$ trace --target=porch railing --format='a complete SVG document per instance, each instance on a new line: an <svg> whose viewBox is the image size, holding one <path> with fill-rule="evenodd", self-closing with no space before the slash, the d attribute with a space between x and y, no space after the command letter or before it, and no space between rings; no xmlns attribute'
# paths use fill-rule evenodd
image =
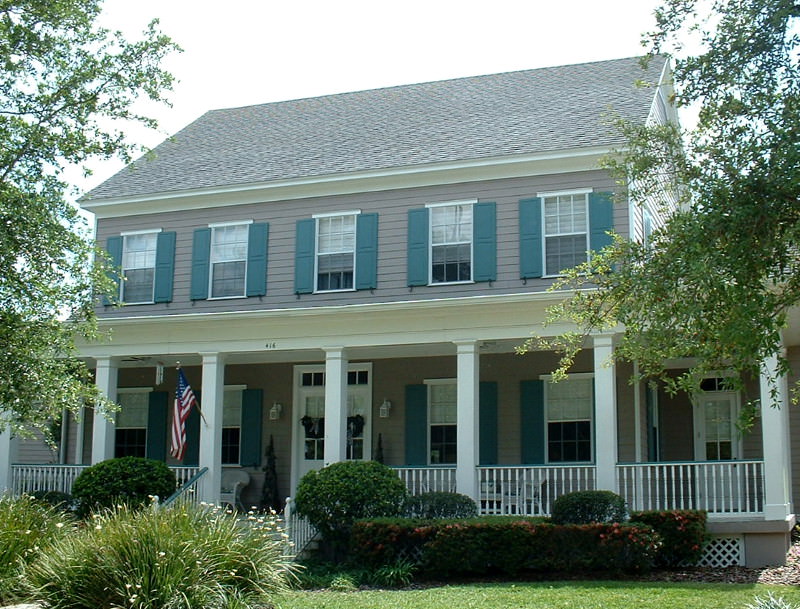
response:
<svg viewBox="0 0 800 609"><path fill-rule="evenodd" d="M622 464L617 465L617 485L620 493L626 500L631 509L644 510L687 509L701 509L717 515L754 515L763 513L764 497L764 470L763 461L751 460L703 462L673 462Z"/></svg>
<svg viewBox="0 0 800 609"><path fill-rule="evenodd" d="M288 539L292 546L289 553L296 556L302 554L318 534L316 528L311 525L307 519L296 513L294 499L290 497L286 499L283 515L285 531Z"/></svg>
<svg viewBox="0 0 800 609"><path fill-rule="evenodd" d="M410 494L417 495L422 493L435 491L456 492L456 471L455 467L442 467L432 466L430 467L395 467L393 468L402 481L406 484Z"/></svg>
<svg viewBox="0 0 800 609"><path fill-rule="evenodd" d="M583 466L497 466L489 467L483 466L478 468L479 494L479 509L482 514L549 515L555 498L565 493L582 490L593 490L595 486L595 468L592 464Z"/></svg>

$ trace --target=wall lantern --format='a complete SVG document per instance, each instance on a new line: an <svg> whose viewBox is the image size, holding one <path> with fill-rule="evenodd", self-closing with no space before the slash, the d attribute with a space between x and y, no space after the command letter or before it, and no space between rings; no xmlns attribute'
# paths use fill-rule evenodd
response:
<svg viewBox="0 0 800 609"><path fill-rule="evenodd" d="M383 402L379 408L379 418L388 418L390 414L391 406L392 408L391 402L384 398Z"/></svg>
<svg viewBox="0 0 800 609"><path fill-rule="evenodd" d="M282 412L282 404L275 402L270 409L269 414L269 420L278 420Z"/></svg>

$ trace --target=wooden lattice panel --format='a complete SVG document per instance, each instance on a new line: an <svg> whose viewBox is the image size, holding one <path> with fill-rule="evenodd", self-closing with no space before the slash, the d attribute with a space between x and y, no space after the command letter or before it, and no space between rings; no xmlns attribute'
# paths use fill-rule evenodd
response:
<svg viewBox="0 0 800 609"><path fill-rule="evenodd" d="M704 549L703 555L698 563L698 566L711 567L719 567L740 566L744 566L744 549L743 539L740 535L739 537L714 537L709 541Z"/></svg>

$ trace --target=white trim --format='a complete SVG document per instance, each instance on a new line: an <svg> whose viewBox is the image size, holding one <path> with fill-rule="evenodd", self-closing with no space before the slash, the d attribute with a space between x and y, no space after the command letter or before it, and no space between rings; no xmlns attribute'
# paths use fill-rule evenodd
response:
<svg viewBox="0 0 800 609"><path fill-rule="evenodd" d="M215 228L232 226L243 225L249 225L254 223L254 220L250 219L248 220L242 220L222 222L213 223L209 223L207 226L210 228Z"/></svg>
<svg viewBox="0 0 800 609"><path fill-rule="evenodd" d="M249 387L245 384L237 384L227 385L227 384L223 386L223 391L243 391L247 389Z"/></svg>
<svg viewBox="0 0 800 609"><path fill-rule="evenodd" d="M536 197L545 198L543 197L566 196L571 195L592 194L595 190L592 188L582 188L578 189L555 191L549 191L537 192Z"/></svg>
<svg viewBox="0 0 800 609"><path fill-rule="evenodd" d="M478 203L478 199L476 197L475 199L463 200L448 201L429 203L425 204L425 208L445 207L449 206L462 205L473 205Z"/></svg>
<svg viewBox="0 0 800 609"><path fill-rule="evenodd" d="M349 210L351 211L334 212L330 212L314 214L313 213L311 217L315 219L322 218L344 216L355 215L359 215L362 213L361 210Z"/></svg>
<svg viewBox="0 0 800 609"><path fill-rule="evenodd" d="M459 284L475 283L473 278L474 272L474 223L475 219L474 208L478 201L477 197L475 200L467 200L431 203L426 204L426 209L431 209L462 206L471 206L470 236L469 240L470 254L470 276L469 280L433 282L433 248L451 245L462 245L465 243L461 241L448 242L435 244L433 242L433 225L431 213L428 213L428 286L452 285Z"/></svg>
<svg viewBox="0 0 800 609"><path fill-rule="evenodd" d="M357 238L358 234L358 226L356 216L360 215L361 211L355 212L349 212L319 214L311 216L315 220L314 251L314 259L313 294L324 294L340 292L353 292L357 291L356 287L357 269L356 254L358 246ZM353 216L353 247L351 251L339 252L330 252L321 254L319 246L320 228L320 219L345 217L346 216ZM352 258L352 280L353 286L350 288L342 288L322 290L318 289L319 275L319 259L321 255L333 255L331 254L351 254Z"/></svg>
<svg viewBox="0 0 800 609"><path fill-rule="evenodd" d="M588 195L592 193L592 189L581 189L574 191L568 191L557 193L538 193L537 196L541 198L541 214L540 218L542 243L541 256L543 271L542 279L561 277L560 271L565 269L561 269L556 273L547 273L547 239L568 236L579 236L583 234L585 243L584 254L584 262L588 261L589 257L588 253L591 249L590 236L591 227L590 216L590 198ZM548 235L546 225L546 198L553 198L575 196L580 196L584 196L585 231L581 232L572 232L560 233Z"/></svg>
<svg viewBox="0 0 800 609"><path fill-rule="evenodd" d="M161 227L156 229L146 229L120 232L119 235L124 237L126 236L146 234L160 233L164 231Z"/></svg>
<svg viewBox="0 0 800 609"><path fill-rule="evenodd" d="M458 458L453 462L447 462L431 463L431 428L433 425L440 426L448 426L456 428L456 451L458 446L458 378L439 378L437 379L424 379L423 383L426 387L426 461L429 466L455 466L458 462ZM448 386L448 385L456 387L456 420L451 423L431 423L431 387L436 386Z"/></svg>

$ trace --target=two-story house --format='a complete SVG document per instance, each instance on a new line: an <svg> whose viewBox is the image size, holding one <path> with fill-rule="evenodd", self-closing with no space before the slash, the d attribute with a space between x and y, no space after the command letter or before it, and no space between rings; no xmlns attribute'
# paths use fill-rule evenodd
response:
<svg viewBox="0 0 800 609"><path fill-rule="evenodd" d="M708 558L717 564L782 562L793 522L789 409L765 408L753 429L743 436L734 428L742 398L711 377L700 395L669 395L653 386L629 383L632 367L610 364L616 335L592 336L567 381L548 383L557 355L541 351L517 355L514 349L541 325L546 307L561 297L546 290L556 276L611 240L607 231L642 240L661 212L644 202L613 203L615 183L597 162L624 142L609 122L615 114L639 123L673 120L668 63L656 58L645 71L634 58L379 89L209 112L88 194L81 204L96 216L97 238L121 269L117 307L100 304L100 326L113 332L107 341L82 346L100 388L123 407L110 420L87 411L65 425L59 463L48 468L33 443L4 441L0 448L15 464L0 476L16 489L46 472L68 478L83 465L126 454L164 459L185 477L206 466L200 497L216 502L224 468L244 468L252 477L243 497L247 505L260 501L265 447L274 440L281 494L290 495L303 473L338 460L380 458L395 469L412 491L454 490L472 497L485 513L547 514L555 497L572 489L609 489L621 493L634 509L700 508L709 511L714 540ZM167 456L178 361L199 397L203 417L194 411L187 424L188 449L180 464ZM786 345L796 361L798 343Z"/></svg>

